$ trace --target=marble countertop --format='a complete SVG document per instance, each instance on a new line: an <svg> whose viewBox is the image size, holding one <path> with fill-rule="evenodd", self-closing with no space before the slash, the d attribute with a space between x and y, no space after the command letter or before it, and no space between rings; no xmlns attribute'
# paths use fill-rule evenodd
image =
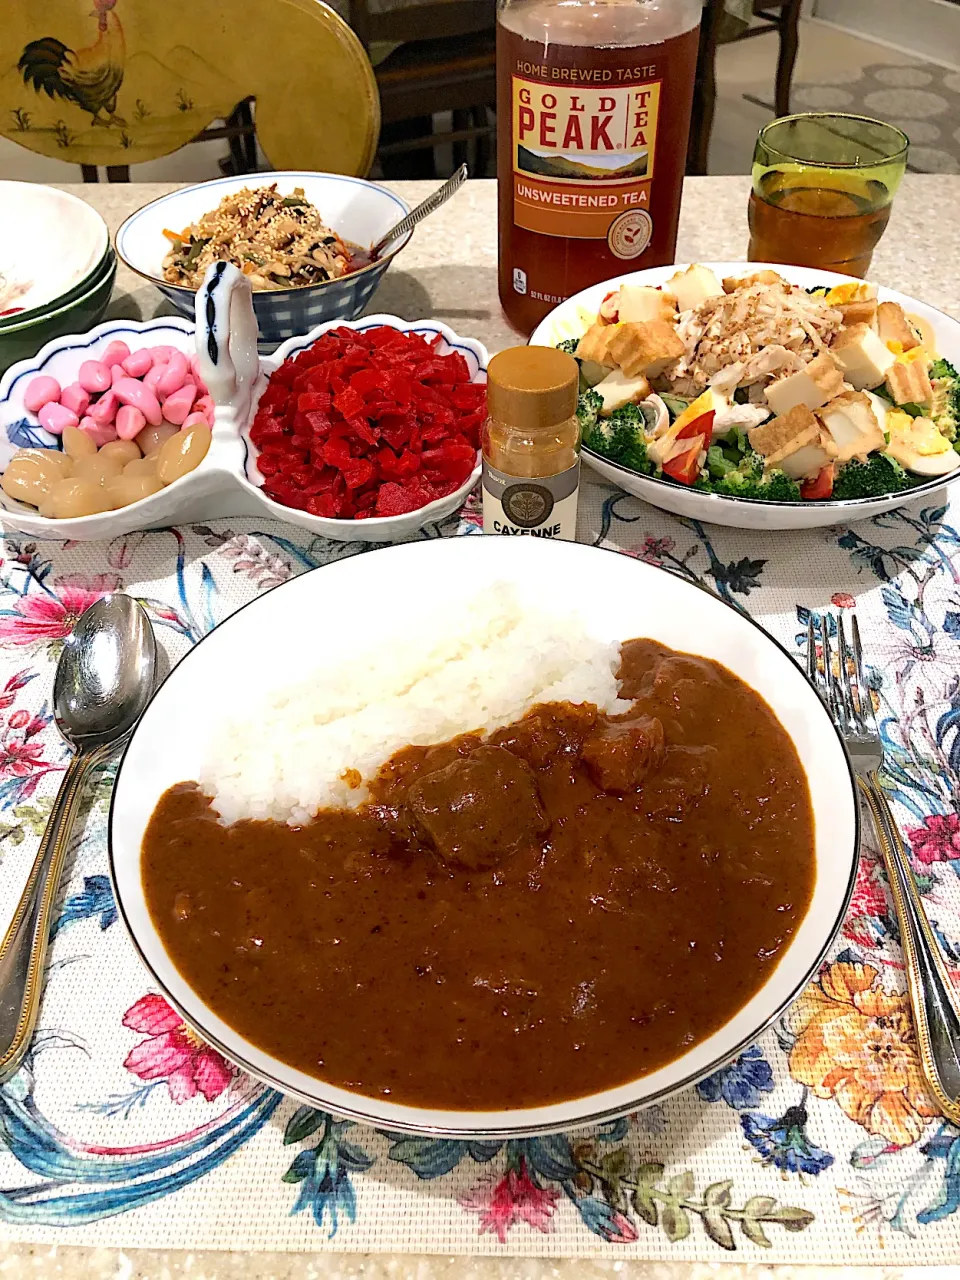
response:
<svg viewBox="0 0 960 1280"><path fill-rule="evenodd" d="M56 1277L138 1280L317 1280L328 1276L371 1280L577 1280L783 1280L814 1280L890 1280L904 1274L902 1268L789 1266L518 1259L510 1260L440 1256L321 1254L285 1254L94 1249L16 1244L0 1240L0 1280L47 1280ZM436 317L496 350L518 340L501 314L497 299L496 182L476 180L423 226L384 280L371 308L410 319ZM960 319L960 177L911 175L903 182L888 229L875 254L871 279L921 298ZM706 177L686 180L677 254L679 260L736 260L746 254L747 177ZM113 232L129 213L173 186L121 184L71 187L101 212ZM121 265L109 317L149 318L173 311L155 289ZM956 1268L918 1266L909 1270L911 1280L948 1280ZM392 184L411 204L424 197L435 184L412 182Z"/></svg>

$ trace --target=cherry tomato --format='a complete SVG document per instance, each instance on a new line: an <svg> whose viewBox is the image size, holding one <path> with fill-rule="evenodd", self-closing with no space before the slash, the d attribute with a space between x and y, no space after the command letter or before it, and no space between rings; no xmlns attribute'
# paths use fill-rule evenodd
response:
<svg viewBox="0 0 960 1280"><path fill-rule="evenodd" d="M662 467L663 473L679 483L691 485L696 481L700 471L699 457L703 446L703 437L699 436L690 449L668 460Z"/></svg>
<svg viewBox="0 0 960 1280"><path fill-rule="evenodd" d="M820 501L830 499L833 489L835 467L833 463L829 463L820 470L816 477L806 480L800 487L801 498L805 500Z"/></svg>

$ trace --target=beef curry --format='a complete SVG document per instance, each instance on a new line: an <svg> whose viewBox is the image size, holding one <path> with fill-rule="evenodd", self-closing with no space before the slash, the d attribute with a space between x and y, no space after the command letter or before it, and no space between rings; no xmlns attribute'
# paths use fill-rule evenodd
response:
<svg viewBox="0 0 960 1280"><path fill-rule="evenodd" d="M370 782L371 799L356 810L323 810L301 828L263 820L221 825L209 800L192 784L180 784L161 797L143 841L142 873L151 916L176 967L206 1004L247 1039L294 1067L342 1088L403 1103L445 1109L505 1109L549 1104L620 1085L668 1063L726 1023L764 984L807 910L815 878L813 820L805 775L792 743L764 700L725 668L641 638L621 646L621 696L634 702L625 716L607 716L589 704L545 703L494 734L466 734L440 746L404 748Z"/></svg>

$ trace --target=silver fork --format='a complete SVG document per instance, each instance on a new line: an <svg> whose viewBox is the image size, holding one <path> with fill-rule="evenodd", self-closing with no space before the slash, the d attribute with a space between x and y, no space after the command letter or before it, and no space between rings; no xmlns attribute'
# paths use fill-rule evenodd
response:
<svg viewBox="0 0 960 1280"><path fill-rule="evenodd" d="M908 986L921 1063L934 1098L944 1116L960 1124L960 1000L949 975L944 955L926 916L907 853L878 777L885 758L863 670L863 660L858 620L852 617L852 646L848 644L842 614L835 619L838 672L833 671L829 613L819 615L817 626L811 613L807 634L807 675L820 694L844 740L854 768L858 784L872 816L891 889L901 937ZM817 661L818 631L823 662Z"/></svg>

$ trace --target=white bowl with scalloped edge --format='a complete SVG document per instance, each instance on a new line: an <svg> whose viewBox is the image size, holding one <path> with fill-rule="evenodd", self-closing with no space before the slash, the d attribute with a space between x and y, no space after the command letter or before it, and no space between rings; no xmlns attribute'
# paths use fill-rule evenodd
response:
<svg viewBox="0 0 960 1280"><path fill-rule="evenodd" d="M59 439L44 430L22 402L29 382L40 373L53 375L63 385L75 381L81 362L98 357L112 340L121 339L133 350L146 346L167 345L196 354L216 407L210 449L198 468L158 493L118 510L64 520L51 520L0 491L0 528L46 537L82 540L110 539L133 531L228 516L265 516L301 526L318 535L340 541L387 542L403 539L454 514L480 476L479 455L472 473L456 491L414 511L395 516L358 520L328 519L283 506L264 495L249 432L258 401L270 375L287 356L308 347L325 331L341 326L363 330L380 324L440 339L439 351L457 350L464 356L474 381L484 381L488 357L485 347L434 321L408 322L389 315L367 316L358 321L333 320L286 342L270 356L257 355L257 328L248 281L234 268L230 266L196 297L201 320L198 342L194 324L177 316L143 322L119 320L102 323L87 334L54 339L33 358L12 366L0 380L0 474L18 447L60 448Z"/></svg>

